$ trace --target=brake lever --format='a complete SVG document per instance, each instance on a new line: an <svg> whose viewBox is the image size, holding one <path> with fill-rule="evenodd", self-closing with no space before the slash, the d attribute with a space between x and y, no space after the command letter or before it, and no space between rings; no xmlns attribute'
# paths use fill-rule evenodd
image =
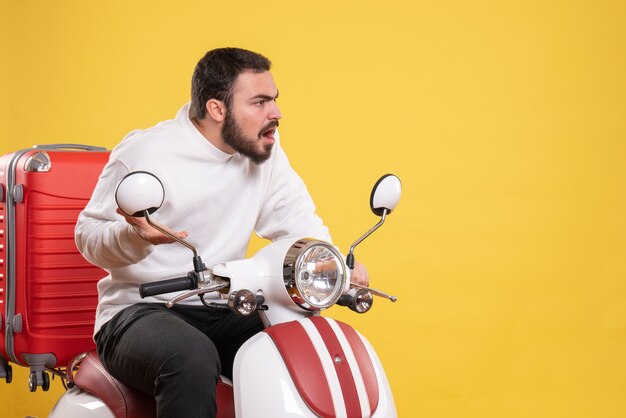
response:
<svg viewBox="0 0 626 418"><path fill-rule="evenodd" d="M177 303L190 297L195 296L202 295L206 293L217 291L224 288L229 286L229 282L219 279L215 278L211 283L207 283L198 288L182 293L178 295L166 302L166 307L171 308Z"/></svg>
<svg viewBox="0 0 626 418"><path fill-rule="evenodd" d="M369 287L363 286L353 282L350 282L350 287L356 288L365 289L369 291L374 295L388 299L392 302L396 302L398 297L390 295L378 290Z"/></svg>

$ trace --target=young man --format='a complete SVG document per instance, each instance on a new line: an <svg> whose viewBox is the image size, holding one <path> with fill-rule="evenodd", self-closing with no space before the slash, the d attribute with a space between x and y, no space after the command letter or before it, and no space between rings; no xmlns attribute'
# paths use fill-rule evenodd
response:
<svg viewBox="0 0 626 418"><path fill-rule="evenodd" d="M152 172L163 182L166 194L164 205L153 217L196 246L206 265L243 258L252 232L269 239L309 236L330 241L328 230L316 214L314 205L303 182L290 166L279 142L276 129L282 116L276 102L278 91L270 71L271 61L257 53L235 48L210 50L197 64L192 80L192 101L180 110L174 119L162 122L149 129L131 132L112 152L87 207L80 215L76 228L76 243L83 255L91 262L111 273L98 283L99 301L96 316L95 339L101 361L113 376L132 387L156 397L158 417L212 417L216 415L215 384L220 373L230 378L235 353L242 343L263 328L257 314L245 319L223 310L209 310L193 298L168 310L163 304L173 295L140 298L138 288L141 283L180 276L190 268L190 251L181 245L168 245L172 240L149 226L144 219L125 216L116 207L114 193L117 183L129 172L140 170ZM352 280L367 285L367 271L358 264Z"/></svg>

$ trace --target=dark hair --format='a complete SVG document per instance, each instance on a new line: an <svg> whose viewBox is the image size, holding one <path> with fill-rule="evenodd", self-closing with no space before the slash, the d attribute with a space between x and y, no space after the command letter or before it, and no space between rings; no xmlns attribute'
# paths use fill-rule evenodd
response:
<svg viewBox="0 0 626 418"><path fill-rule="evenodd" d="M239 74L245 71L262 72L270 70L271 64L270 60L260 54L240 48L220 48L209 51L197 64L192 77L191 102L191 115L202 120L206 114L206 104L209 99L216 99L222 101L230 108L232 97L232 87Z"/></svg>

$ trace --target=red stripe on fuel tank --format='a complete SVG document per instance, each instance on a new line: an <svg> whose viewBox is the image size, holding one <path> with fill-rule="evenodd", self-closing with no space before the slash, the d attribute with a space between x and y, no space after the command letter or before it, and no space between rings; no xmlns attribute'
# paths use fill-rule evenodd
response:
<svg viewBox="0 0 626 418"><path fill-rule="evenodd" d="M321 418L331 418L335 416L334 407L330 390L320 359L308 335L300 323L294 321L269 327L264 331L271 337L279 351L300 394L307 406Z"/></svg>
<svg viewBox="0 0 626 418"><path fill-rule="evenodd" d="M360 406L358 394L353 374L344 352L334 330L330 326L325 318L321 317L313 317L309 319L313 323L320 334L331 357L334 361L334 365L341 388L345 404L346 412L348 418L363 418L363 413Z"/></svg>
<svg viewBox="0 0 626 418"><path fill-rule="evenodd" d="M348 341L351 347L358 364L368 396L370 405L371 413L373 415L377 408L379 401L379 388L376 373L371 359L363 342L355 330L347 324L337 321L336 322L340 327Z"/></svg>

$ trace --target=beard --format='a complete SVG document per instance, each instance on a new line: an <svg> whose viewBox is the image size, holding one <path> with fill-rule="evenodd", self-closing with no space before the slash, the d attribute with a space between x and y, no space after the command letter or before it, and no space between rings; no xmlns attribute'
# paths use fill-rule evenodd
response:
<svg viewBox="0 0 626 418"><path fill-rule="evenodd" d="M273 144L267 144L259 149L258 141L262 134L271 129L278 127L278 121L273 121L267 124L258 134L259 138L250 138L246 137L241 127L240 127L230 111L227 111L221 131L222 138L226 144L242 155L248 158L256 164L259 165L266 161L270 157Z"/></svg>

